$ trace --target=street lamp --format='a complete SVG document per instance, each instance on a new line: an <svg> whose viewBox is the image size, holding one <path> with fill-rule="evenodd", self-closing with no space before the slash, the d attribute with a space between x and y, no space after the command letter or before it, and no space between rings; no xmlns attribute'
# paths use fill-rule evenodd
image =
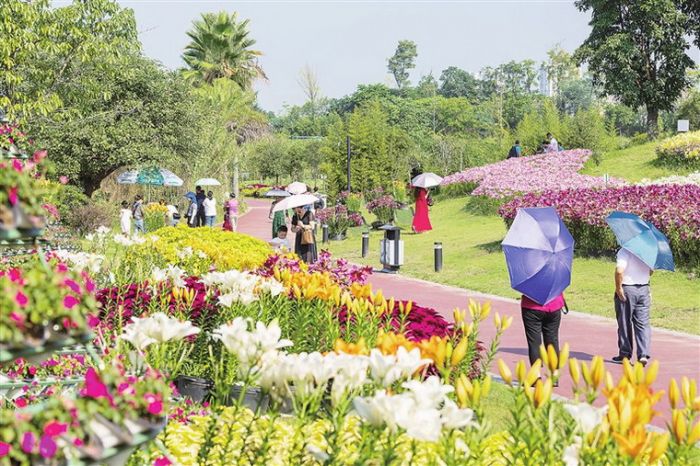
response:
<svg viewBox="0 0 700 466"><path fill-rule="evenodd" d="M350 192L351 190L351 152L350 138L349 134L346 138L347 157L346 161L347 179L347 191Z"/></svg>

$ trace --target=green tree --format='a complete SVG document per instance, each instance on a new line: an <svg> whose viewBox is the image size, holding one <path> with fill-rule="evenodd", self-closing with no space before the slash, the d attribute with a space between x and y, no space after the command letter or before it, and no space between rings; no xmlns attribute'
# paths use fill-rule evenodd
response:
<svg viewBox="0 0 700 466"><path fill-rule="evenodd" d="M572 55L558 45L547 51L548 60L543 64L548 77L551 81L556 95L560 90L562 85L570 81L579 79L579 75L575 60L573 59Z"/></svg>
<svg viewBox="0 0 700 466"><path fill-rule="evenodd" d="M108 74L103 73L101 64L94 63L81 69L73 68L65 74L55 90L63 103L62 112L54 112L47 116L36 115L28 121L30 130L40 144L48 148L58 174L67 176L89 194L95 191L105 177L118 168L125 166L134 167L155 164L169 167L178 172L184 158L191 162L200 154L203 140L201 132L204 110L198 106L191 92L191 86L177 74L163 70L151 60L135 54L124 58L121 67L115 68ZM82 92L81 83L99 79L104 96L100 98L91 97L89 91Z"/></svg>
<svg viewBox="0 0 700 466"><path fill-rule="evenodd" d="M409 84L409 70L415 67L415 60L417 56L417 48L415 42L408 40L401 40L398 44L397 48L393 56L388 59L388 70L394 77L398 88L401 89L405 87Z"/></svg>
<svg viewBox="0 0 700 466"><path fill-rule="evenodd" d="M468 72L457 67L451 66L441 72L440 79L440 94L446 97L465 97L473 101L477 100L479 89L479 80Z"/></svg>
<svg viewBox="0 0 700 466"><path fill-rule="evenodd" d="M694 65L687 53L689 46L686 37L687 16L678 10L673 0L578 0L575 5L582 11L592 10L591 33L574 55L582 62L587 62L595 83L600 85L605 94L617 97L623 103L632 107L645 106L647 113L647 132L651 135L657 134L659 111L670 109L688 84L686 69Z"/></svg>
<svg viewBox="0 0 700 466"><path fill-rule="evenodd" d="M431 97L435 96L438 92L438 85L437 81L432 74L427 74L429 75L422 76L417 85L415 89L415 95L419 98L424 98Z"/></svg>
<svg viewBox="0 0 700 466"><path fill-rule="evenodd" d="M249 20L238 21L237 13L229 14L223 11L216 14L212 13L202 14L201 19L194 21L192 30L186 33L192 41L186 46L182 58L190 69L184 73L188 78L208 84L219 78L229 79L236 83L243 89L250 89L257 78L267 78L257 60L262 55L260 51L252 49L256 41L249 36L248 26Z"/></svg>
<svg viewBox="0 0 700 466"><path fill-rule="evenodd" d="M61 108L68 89L67 82L73 85L72 91L86 98L109 98L101 86L101 76L114 74L114 69L122 66L122 59L139 50L135 21L132 10L121 8L116 1L106 0L76 1L69 5L52 9L48 0L38 0L30 2L18 0L3 0L0 5L0 108L4 108L12 119L25 120L39 114L46 116ZM70 80L85 68L92 69L99 67L101 73L86 73L79 83Z"/></svg>
<svg viewBox="0 0 700 466"><path fill-rule="evenodd" d="M680 119L685 119L689 120L691 130L696 130L700 129L700 89L692 89L679 103L677 111L677 117Z"/></svg>
<svg viewBox="0 0 700 466"><path fill-rule="evenodd" d="M680 8L687 16L688 20L687 27L694 36L694 42L696 47L700 47L700 3L696 0L676 0Z"/></svg>
<svg viewBox="0 0 700 466"><path fill-rule="evenodd" d="M594 101L594 89L592 81L588 75L581 79L573 79L562 81L559 85L556 97L557 107L563 114L574 115L580 110L584 110L590 108Z"/></svg>

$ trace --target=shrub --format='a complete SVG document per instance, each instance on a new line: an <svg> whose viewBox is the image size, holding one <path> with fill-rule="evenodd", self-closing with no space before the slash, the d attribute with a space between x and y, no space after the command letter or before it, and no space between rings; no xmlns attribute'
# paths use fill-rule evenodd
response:
<svg viewBox="0 0 700 466"><path fill-rule="evenodd" d="M328 225L329 231L329 236L334 237L344 235L347 231L348 228L362 225L362 219L360 215L356 213L349 213L349 209L345 206L340 205L316 211L316 218L322 223Z"/></svg>
<svg viewBox="0 0 700 466"><path fill-rule="evenodd" d="M368 211L376 216L378 221L384 224L391 222L393 218L393 214L395 209L399 208L399 204L389 195L383 195L367 203L367 207Z"/></svg>
<svg viewBox="0 0 700 466"><path fill-rule="evenodd" d="M674 165L696 166L700 166L700 131L695 131L677 135L659 143L656 149L657 159L662 162Z"/></svg>
<svg viewBox="0 0 700 466"><path fill-rule="evenodd" d="M596 190L591 188L573 189L529 194L515 198L501 207L499 214L510 224L519 208L527 207L548 206L555 207L576 240L576 250L592 253L614 252L618 247L611 231L607 226L605 219L610 212L617 210L633 213L652 223L668 237L676 262L693 268L700 267L700 185L652 185L650 186L634 186Z"/></svg>
<svg viewBox="0 0 700 466"><path fill-rule="evenodd" d="M201 253L206 257L205 262L220 270L227 270L231 269L244 270L255 269L264 263L270 251L269 245L263 241L245 234L230 232L214 228L190 228L182 224L175 227L167 227L154 231L150 236L158 239L133 246L136 252L133 256L141 254L145 257L154 256L158 262L152 265L162 266L166 264L180 264L183 259L183 250L188 247L197 254ZM197 272L202 273L207 270L187 271L193 273Z"/></svg>
<svg viewBox="0 0 700 466"><path fill-rule="evenodd" d="M89 233L94 231L101 226L110 226L116 221L118 213L116 206L110 203L102 202L90 202L84 205L80 205L67 212L65 219L67 225L83 234Z"/></svg>
<svg viewBox="0 0 700 466"><path fill-rule="evenodd" d="M583 149L570 150L510 159L481 167L472 168L446 177L442 182L443 187L458 183L474 183L479 185L473 190L472 195L483 195L493 198L505 198L519 194L558 189L602 187L609 185L621 185L625 183L621 180L611 179L606 183L603 178L579 174L578 172L591 155L591 151Z"/></svg>

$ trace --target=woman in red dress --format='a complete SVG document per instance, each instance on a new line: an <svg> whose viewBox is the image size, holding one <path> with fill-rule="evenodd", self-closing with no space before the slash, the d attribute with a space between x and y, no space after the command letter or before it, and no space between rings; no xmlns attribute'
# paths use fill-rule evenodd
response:
<svg viewBox="0 0 700 466"><path fill-rule="evenodd" d="M432 228L429 217L428 191L424 188L416 188L416 201L414 218L412 224L413 230L417 233L419 233L432 230Z"/></svg>

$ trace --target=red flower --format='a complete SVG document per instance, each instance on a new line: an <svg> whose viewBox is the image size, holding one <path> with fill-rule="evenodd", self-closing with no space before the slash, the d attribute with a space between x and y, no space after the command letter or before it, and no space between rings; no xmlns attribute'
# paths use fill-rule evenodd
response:
<svg viewBox="0 0 700 466"><path fill-rule="evenodd" d="M45 435L52 436L57 436L67 432L67 424L56 421L49 421L44 427L43 431Z"/></svg>
<svg viewBox="0 0 700 466"><path fill-rule="evenodd" d="M16 205L16 204L18 200L18 189L16 186L9 189L8 197L9 201L12 206Z"/></svg>
<svg viewBox="0 0 700 466"><path fill-rule="evenodd" d="M39 451L40 455L44 458L51 458L55 455L57 448L56 442L48 435L42 435L40 442Z"/></svg>
<svg viewBox="0 0 700 466"><path fill-rule="evenodd" d="M26 399L27 398L21 397L19 398L17 398L14 402L16 407L17 406L19 408L23 408L27 406L28 403Z"/></svg>
<svg viewBox="0 0 700 466"><path fill-rule="evenodd" d="M47 150L43 149L35 152L34 151L33 158L34 162L38 163L42 161L47 155Z"/></svg>
<svg viewBox="0 0 700 466"><path fill-rule="evenodd" d="M163 404L160 400L152 403L151 402L148 406L147 411L151 414L155 416L156 416L160 415L163 411Z"/></svg>
<svg viewBox="0 0 700 466"><path fill-rule="evenodd" d="M4 457L8 455L11 449L11 448L10 444L3 442L0 441L0 458Z"/></svg>
<svg viewBox="0 0 700 466"><path fill-rule="evenodd" d="M163 456L159 457L154 461L153 466L168 466L172 465L172 463L166 456Z"/></svg>
<svg viewBox="0 0 700 466"><path fill-rule="evenodd" d="M18 291L15 296L15 302L22 308L26 307L28 303L28 299L26 295L20 291Z"/></svg>
<svg viewBox="0 0 700 466"><path fill-rule="evenodd" d="M85 377L85 382L84 395L88 397L97 399L100 398L108 398L111 402L112 397L108 390L107 386L103 383L94 368L90 367L87 371Z"/></svg>
<svg viewBox="0 0 700 466"><path fill-rule="evenodd" d="M79 302L78 299L71 295L66 295L63 300L63 306L67 309L69 310L76 306Z"/></svg>
<svg viewBox="0 0 700 466"><path fill-rule="evenodd" d="M76 282L75 281L70 279L65 279L63 285L71 289L74 293L79 294L81 293L80 285Z"/></svg>
<svg viewBox="0 0 700 466"><path fill-rule="evenodd" d="M32 453L36 442L36 436L31 432L25 432L22 437L21 446L23 451L30 454Z"/></svg>

